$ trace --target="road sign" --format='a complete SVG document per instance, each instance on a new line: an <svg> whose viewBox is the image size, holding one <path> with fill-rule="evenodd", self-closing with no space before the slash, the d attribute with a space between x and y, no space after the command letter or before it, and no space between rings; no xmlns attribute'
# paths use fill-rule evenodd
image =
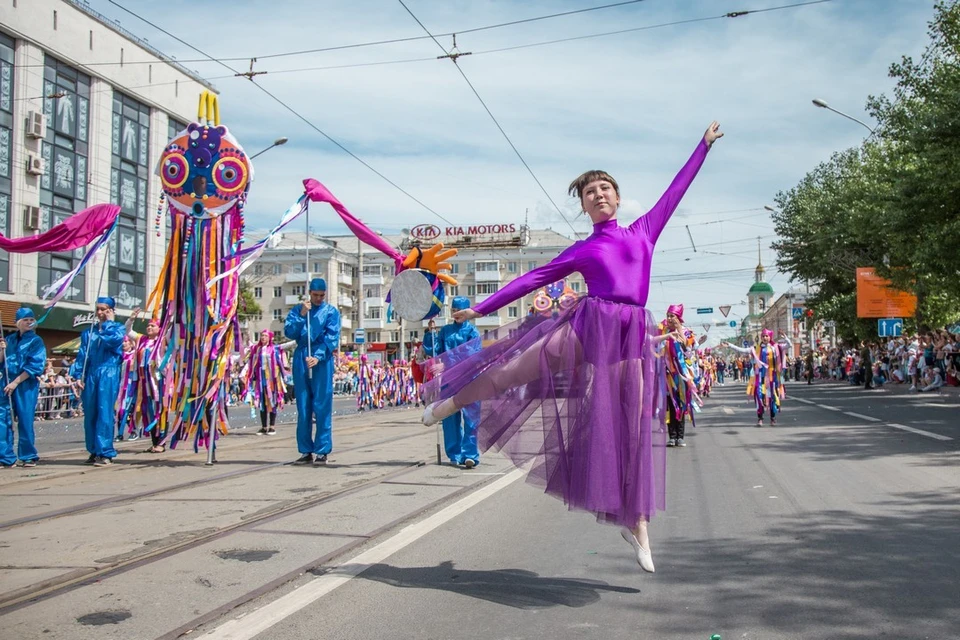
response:
<svg viewBox="0 0 960 640"><path fill-rule="evenodd" d="M709 332L710 329L712 325L706 323L702 325L704 329L705 332Z"/></svg>
<svg viewBox="0 0 960 640"><path fill-rule="evenodd" d="M826 320L828 321L824 321L823 326L826 328L834 328L836 325L835 321L831 320Z"/></svg>
<svg viewBox="0 0 960 640"><path fill-rule="evenodd" d="M698 313L696 314L709 314L713 313L713 308L711 307L705 307L703 308L697 308L696 312Z"/></svg>
<svg viewBox="0 0 960 640"><path fill-rule="evenodd" d="M898 337L902 335L902 329L903 321L899 318L890 318L886 319L878 319L878 335L881 337Z"/></svg>
<svg viewBox="0 0 960 640"><path fill-rule="evenodd" d="M802 307L792 307L792 318L795 320L802 319L804 310Z"/></svg>
<svg viewBox="0 0 960 640"><path fill-rule="evenodd" d="M365 329L361 328L354 331L354 343L361 344L365 343Z"/></svg>
<svg viewBox="0 0 960 640"><path fill-rule="evenodd" d="M718 308L721 313L724 317L727 317L732 307L731 305L722 305L718 307Z"/></svg>
<svg viewBox="0 0 960 640"><path fill-rule="evenodd" d="M735 328L737 326L737 322L735 320L731 320L729 323L729 325L731 328Z"/></svg>

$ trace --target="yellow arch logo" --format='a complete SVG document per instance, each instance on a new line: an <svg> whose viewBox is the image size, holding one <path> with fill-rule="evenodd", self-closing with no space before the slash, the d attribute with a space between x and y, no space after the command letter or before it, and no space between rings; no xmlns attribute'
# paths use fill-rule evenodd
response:
<svg viewBox="0 0 960 640"><path fill-rule="evenodd" d="M220 122L218 96L207 89L200 93L198 109L198 122L210 125L219 126Z"/></svg>

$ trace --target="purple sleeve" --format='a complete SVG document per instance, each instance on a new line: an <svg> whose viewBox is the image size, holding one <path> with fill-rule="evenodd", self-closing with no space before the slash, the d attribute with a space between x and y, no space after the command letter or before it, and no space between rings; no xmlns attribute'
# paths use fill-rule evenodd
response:
<svg viewBox="0 0 960 640"><path fill-rule="evenodd" d="M548 263L517 278L482 302L472 308L483 316L495 311L507 304L541 287L562 279L576 270L575 255L577 250L581 243L577 242Z"/></svg>
<svg viewBox="0 0 960 640"><path fill-rule="evenodd" d="M316 202L325 202L331 205L348 227L360 241L383 253L394 260L396 272L400 271L405 256L369 228L361 221L350 213L346 208L324 185L313 179L304 180L305 193L310 200Z"/></svg>
<svg viewBox="0 0 960 640"><path fill-rule="evenodd" d="M703 138L698 145L691 156L659 200L650 211L635 221L630 227L631 231L642 230L654 244L671 217L702 165L709 149Z"/></svg>

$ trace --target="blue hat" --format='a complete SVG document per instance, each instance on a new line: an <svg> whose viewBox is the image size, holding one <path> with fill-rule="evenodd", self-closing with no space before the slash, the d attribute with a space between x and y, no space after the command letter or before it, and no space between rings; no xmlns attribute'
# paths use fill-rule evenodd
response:
<svg viewBox="0 0 960 640"><path fill-rule="evenodd" d="M17 310L15 316L15 320L19 321L26 318L35 318L34 311L31 309L26 307L22 307Z"/></svg>
<svg viewBox="0 0 960 640"><path fill-rule="evenodd" d="M115 308L116 304L115 299L109 296L101 296L96 299L96 304L104 304L111 308L111 309Z"/></svg>
<svg viewBox="0 0 960 640"><path fill-rule="evenodd" d="M327 286L326 281L322 278L313 278L309 284L309 290L312 291L327 292Z"/></svg>
<svg viewBox="0 0 960 640"><path fill-rule="evenodd" d="M457 296L453 298L451 304L451 308L456 311L467 309L471 306L469 298L462 296Z"/></svg>

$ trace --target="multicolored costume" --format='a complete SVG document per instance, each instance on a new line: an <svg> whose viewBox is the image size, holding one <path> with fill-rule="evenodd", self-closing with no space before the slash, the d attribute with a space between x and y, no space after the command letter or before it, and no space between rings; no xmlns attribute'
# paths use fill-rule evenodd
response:
<svg viewBox="0 0 960 640"><path fill-rule="evenodd" d="M268 341L265 345L259 340L250 347L247 356L247 364L245 380L246 390L252 399L252 404L259 411L262 426L261 433L269 433L274 431L277 412L283 407L286 388L284 380L289 368L286 361L286 354L280 345L274 344L274 332L265 331ZM269 415L269 429L267 424Z"/></svg>
<svg viewBox="0 0 960 640"><path fill-rule="evenodd" d="M693 374L693 363L689 358L689 353L696 343L693 332L682 326L679 332L683 339L678 341L672 337L667 338L663 344L661 353L664 361L667 414L668 446L682 445L685 433L685 421L688 414L694 427L698 399ZM668 314L675 315L682 324L683 318L683 304L668 307ZM666 321L659 324L661 335L669 335L673 332Z"/></svg>
<svg viewBox="0 0 960 640"><path fill-rule="evenodd" d="M665 506L665 412L661 381L656 379L663 370L653 352L652 341L658 331L656 322L646 309L654 245L706 157L709 145L703 140L655 206L628 227L621 227L615 218L594 224L591 236L574 244L552 261L517 278L473 308L483 316L532 291L579 271L585 279L590 293L554 319L532 316L489 333L495 342L455 364L455 351L439 357L449 362L441 376L424 385L424 397L430 402L451 399L457 408L481 401L481 418L477 426L481 449L500 448L518 465L532 464L527 479L542 484L548 493L563 499L569 508L593 512L599 520L633 528Z"/></svg>
<svg viewBox="0 0 960 640"><path fill-rule="evenodd" d="M757 406L758 423L762 423L764 413L769 409L771 424L775 424L782 400L785 396L785 391L782 375L786 349L792 346L789 339L785 337L787 347L772 341L773 332L769 330L763 330L762 336L769 339L753 348L727 344L732 348L741 353L753 355L753 374L748 381L746 391L747 395L753 397Z"/></svg>

